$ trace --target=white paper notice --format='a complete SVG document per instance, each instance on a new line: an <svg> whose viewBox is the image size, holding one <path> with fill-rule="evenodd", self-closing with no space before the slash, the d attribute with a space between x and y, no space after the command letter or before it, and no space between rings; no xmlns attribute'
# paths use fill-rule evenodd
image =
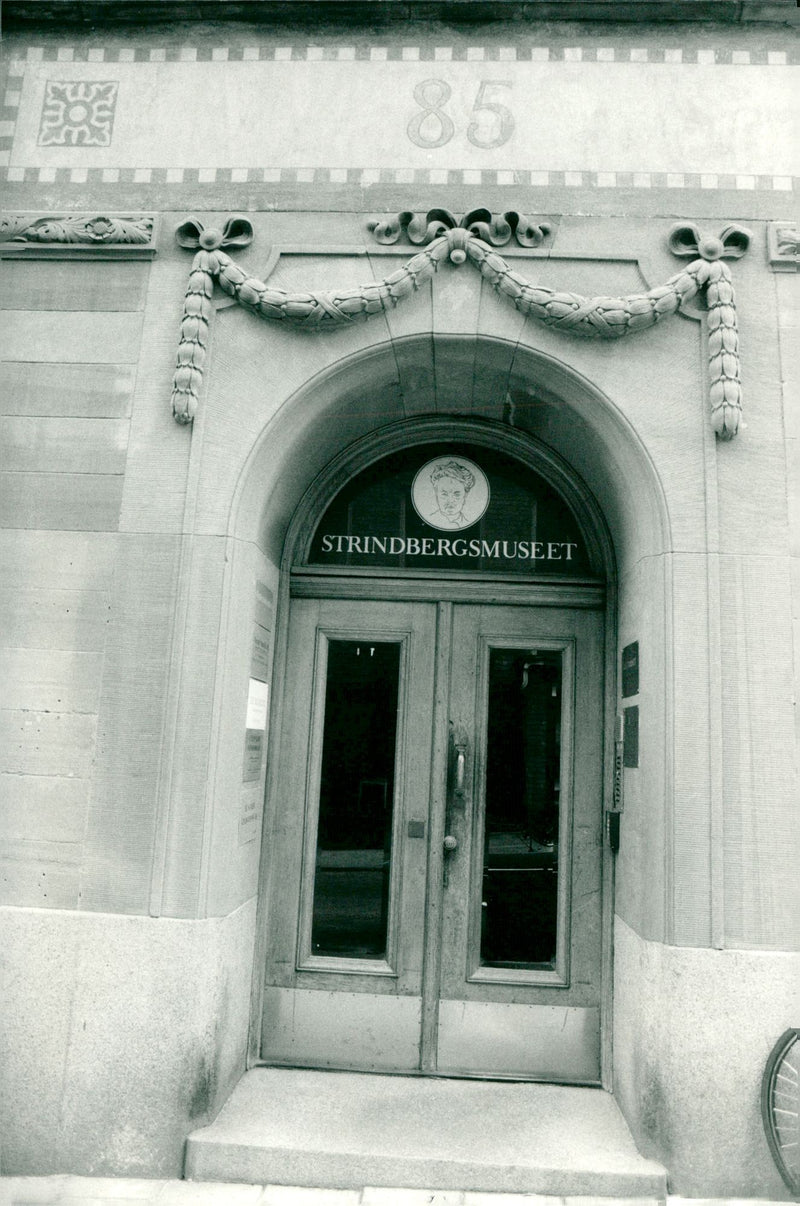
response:
<svg viewBox="0 0 800 1206"><path fill-rule="evenodd" d="M269 685L256 679L250 678L249 683L246 723L246 729L265 730L267 723Z"/></svg>

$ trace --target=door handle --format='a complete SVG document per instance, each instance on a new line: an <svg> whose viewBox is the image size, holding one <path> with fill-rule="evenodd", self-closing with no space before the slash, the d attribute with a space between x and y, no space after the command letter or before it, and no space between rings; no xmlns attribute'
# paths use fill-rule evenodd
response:
<svg viewBox="0 0 800 1206"><path fill-rule="evenodd" d="M453 807L463 809L467 775L467 762L469 750L469 742L466 732L460 727L456 728L451 721L450 752L450 762L448 790L448 810ZM448 831L452 828L449 823L446 827Z"/></svg>
<svg viewBox="0 0 800 1206"><path fill-rule="evenodd" d="M450 771L445 822L445 835L443 839L443 849L445 856L454 854L459 849L459 826L463 824L463 816L466 805L465 796L466 789L468 744L466 735L462 729L453 726L451 721L451 751ZM444 864L443 881L446 888L449 878L448 859Z"/></svg>
<svg viewBox="0 0 800 1206"><path fill-rule="evenodd" d="M455 767L455 772L454 793L459 796L463 796L464 792L464 788L466 767L466 743L455 745L456 754Z"/></svg>

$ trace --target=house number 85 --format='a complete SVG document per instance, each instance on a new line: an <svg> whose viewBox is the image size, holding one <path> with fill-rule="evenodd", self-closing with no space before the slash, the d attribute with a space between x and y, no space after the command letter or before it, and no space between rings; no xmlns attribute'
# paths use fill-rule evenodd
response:
<svg viewBox="0 0 800 1206"><path fill-rule="evenodd" d="M407 127L408 136L416 145L426 149L433 149L446 145L455 134L455 125L445 108L452 95L452 89L446 81L439 79L429 79L416 84L413 94L420 110L412 116ZM511 88L511 81L481 80L472 109L472 119L466 131L468 140L479 149L492 149L504 145L514 132L515 120L509 108L497 99L498 90Z"/></svg>

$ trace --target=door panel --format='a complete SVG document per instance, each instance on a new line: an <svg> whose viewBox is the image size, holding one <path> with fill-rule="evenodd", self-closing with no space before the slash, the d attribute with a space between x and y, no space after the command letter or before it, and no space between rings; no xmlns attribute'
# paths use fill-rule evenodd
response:
<svg viewBox="0 0 800 1206"><path fill-rule="evenodd" d="M471 735L462 794L452 781L448 800L456 848L446 855L437 1069L441 1072L509 1073L509 1062L519 1072L588 1082L599 1079L599 1020L602 808L602 704L601 616L597 613L462 605L454 614L450 709L454 733Z"/></svg>
<svg viewBox="0 0 800 1206"><path fill-rule="evenodd" d="M595 1083L599 1078L598 1055L600 1043L600 1025L599 1008L566 1007L553 1005L514 1004L487 1001L441 1000L439 1004L438 1072L442 1074L480 1075L579 1083Z"/></svg>
<svg viewBox="0 0 800 1206"><path fill-rule="evenodd" d="M293 601L271 850L270 942L263 1028L263 1057L272 1062L592 1082L599 1079L602 762L602 615L595 612L507 606L303 599Z"/></svg>
<svg viewBox="0 0 800 1206"><path fill-rule="evenodd" d="M421 1000L419 996L386 995L368 991L266 987L264 1004L265 1059L271 1062L306 1066L393 1071L415 1071L419 1064L421 1018Z"/></svg>
<svg viewBox="0 0 800 1206"><path fill-rule="evenodd" d="M421 930L427 878L427 847L436 608L432 605L296 600L292 607L277 790L273 813L268 966L263 1029L263 1056L275 1062L310 1062L322 1066L412 1069L418 1065L422 972Z"/></svg>

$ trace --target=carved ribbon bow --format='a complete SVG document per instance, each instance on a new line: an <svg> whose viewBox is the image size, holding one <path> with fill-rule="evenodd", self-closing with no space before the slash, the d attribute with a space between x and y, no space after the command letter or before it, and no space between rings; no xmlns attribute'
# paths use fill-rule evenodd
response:
<svg viewBox="0 0 800 1206"><path fill-rule="evenodd" d="M749 230L734 224L723 229L718 236L703 235L695 224L676 224L671 231L669 245L674 255L684 257L700 256L698 260L687 266L688 273L696 269L698 282L705 284L705 294L708 311L710 396L712 427L722 439L731 439L738 430L741 417L742 405L738 332L734 290L730 271L723 259L739 259L748 250L752 236Z"/></svg>
<svg viewBox="0 0 800 1206"><path fill-rule="evenodd" d="M245 247L253 240L253 227L248 218L233 214L227 219L223 228L210 227L206 229L198 219L190 217L176 229L176 239L181 247L199 249L193 261L186 293L172 394L173 413L177 422L188 425L194 417L205 364L209 324L213 310L211 302L214 279L231 259L221 249L225 247Z"/></svg>

